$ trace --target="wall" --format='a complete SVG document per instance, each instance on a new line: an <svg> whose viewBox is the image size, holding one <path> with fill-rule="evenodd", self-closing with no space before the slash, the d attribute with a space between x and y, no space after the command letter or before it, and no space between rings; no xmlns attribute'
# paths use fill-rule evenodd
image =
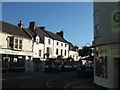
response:
<svg viewBox="0 0 120 90"><path fill-rule="evenodd" d="M99 26L98 30L95 30L95 26L94 29L94 41L95 45L103 44L108 43L120 41L119 35L120 33L120 31L119 32L117 31L112 30L113 15L112 15L114 10L118 9L118 7L117 3L113 2L115 3L111 2L95 2L94 5L94 12L95 14L98 9L97 21L96 18L95 20L96 14L94 16L94 25L97 23L99 24ZM116 29L119 30L120 30L120 27L118 28ZM98 34L95 33L97 32Z"/></svg>
<svg viewBox="0 0 120 90"><path fill-rule="evenodd" d="M70 56L76 61L80 60L79 59L78 56L79 56L78 52L74 51L69 51L69 58ZM73 55L74 55L74 56L73 57Z"/></svg>
<svg viewBox="0 0 120 90"><path fill-rule="evenodd" d="M46 52L48 46L50 49L50 54L49 58L52 58L53 54L53 39L49 38L50 37L45 37L44 42L44 46L45 44L44 49L44 55L47 51ZM48 39L50 39L51 43L49 45L48 43Z"/></svg>
<svg viewBox="0 0 120 90"><path fill-rule="evenodd" d="M44 45L45 44L39 43L38 45L35 41L33 49L33 57L36 58L43 58ZM41 50L41 56L39 56L39 50Z"/></svg>
<svg viewBox="0 0 120 90"><path fill-rule="evenodd" d="M53 57L57 58L58 57L56 56L61 55L61 50L62 48L62 56L65 56L62 58L68 58L68 51L69 47L68 49L69 45L68 44L60 41L56 40L54 40L54 48L53 46L54 50L53 49L54 52ZM57 55L56 54L56 49L58 49L58 55ZM61 46L61 42L63 45L64 46ZM59 44L57 46L57 41ZM66 51L66 56L65 53L65 49ZM66 48L65 45L65 43L66 44Z"/></svg>

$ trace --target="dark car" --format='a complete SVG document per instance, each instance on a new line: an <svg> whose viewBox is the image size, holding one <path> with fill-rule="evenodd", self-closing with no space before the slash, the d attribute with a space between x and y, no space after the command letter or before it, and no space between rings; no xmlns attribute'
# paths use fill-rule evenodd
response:
<svg viewBox="0 0 120 90"><path fill-rule="evenodd" d="M61 62L54 61L53 63L52 61L51 68L52 72L60 72L61 70L61 65L62 67Z"/></svg>
<svg viewBox="0 0 120 90"><path fill-rule="evenodd" d="M80 77L85 78L89 78L94 76L94 69L92 65L81 65L77 68L77 72L79 76Z"/></svg>

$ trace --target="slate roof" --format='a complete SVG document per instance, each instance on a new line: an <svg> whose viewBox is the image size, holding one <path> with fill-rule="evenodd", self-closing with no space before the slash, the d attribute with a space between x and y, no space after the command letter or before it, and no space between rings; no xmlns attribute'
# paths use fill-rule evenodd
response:
<svg viewBox="0 0 120 90"><path fill-rule="evenodd" d="M2 27L1 29L1 25L0 25L0 31L11 34L12 35L20 36L25 38L29 38L30 40L30 36L22 29L17 26L14 25L3 21L0 21L0 23L1 24L3 25L2 26Z"/></svg>
<svg viewBox="0 0 120 90"><path fill-rule="evenodd" d="M70 42L68 42L69 46L69 50L74 51L76 51L77 48Z"/></svg>
<svg viewBox="0 0 120 90"><path fill-rule="evenodd" d="M62 41L60 42L68 43L65 39L58 35L52 32L45 30L46 33L52 37L50 38L53 38L55 40Z"/></svg>
<svg viewBox="0 0 120 90"><path fill-rule="evenodd" d="M32 36L33 37L35 38L37 35L39 36L41 40L40 40L43 44L44 42L44 38L45 36L48 37L52 38L47 34L43 31L43 30L38 27L37 26L35 30L31 30L30 28L25 29L29 32L27 33L30 33Z"/></svg>

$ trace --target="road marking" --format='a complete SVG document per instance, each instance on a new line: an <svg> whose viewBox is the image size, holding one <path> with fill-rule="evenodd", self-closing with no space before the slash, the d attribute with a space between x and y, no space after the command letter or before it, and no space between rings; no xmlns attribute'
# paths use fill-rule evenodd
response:
<svg viewBox="0 0 120 90"><path fill-rule="evenodd" d="M52 88L49 84L49 82L53 79L49 80L46 82L46 86L50 87L48 88Z"/></svg>
<svg viewBox="0 0 120 90"><path fill-rule="evenodd" d="M32 76L26 76L22 77L18 77L18 79L23 79L32 78Z"/></svg>

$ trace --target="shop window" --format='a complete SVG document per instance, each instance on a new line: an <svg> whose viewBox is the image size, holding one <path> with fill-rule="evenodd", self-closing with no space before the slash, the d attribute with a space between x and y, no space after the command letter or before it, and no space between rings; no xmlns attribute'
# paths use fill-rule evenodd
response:
<svg viewBox="0 0 120 90"><path fill-rule="evenodd" d="M95 64L95 72L96 76L103 78L107 78L107 56L105 56L99 55L99 52L98 55L99 56L101 57L96 57L95 61L96 59ZM96 56L97 56L97 55L96 54Z"/></svg>

